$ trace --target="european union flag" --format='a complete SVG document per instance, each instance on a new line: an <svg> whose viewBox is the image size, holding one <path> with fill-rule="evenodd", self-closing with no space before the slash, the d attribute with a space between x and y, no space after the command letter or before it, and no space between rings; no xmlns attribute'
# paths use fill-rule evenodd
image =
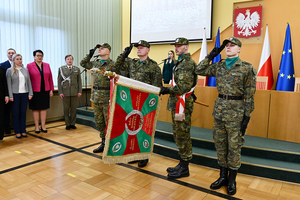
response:
<svg viewBox="0 0 300 200"><path fill-rule="evenodd" d="M207 86L214 87L216 87L216 77L208 77L208 79ZM218 29L217 36L215 44L215 47L220 47L220 38L219 27ZM221 54L218 54L212 61L212 63L215 63L220 61L221 59Z"/></svg>
<svg viewBox="0 0 300 200"><path fill-rule="evenodd" d="M290 28L289 23L286 30L286 34L284 46L281 60L280 69L278 75L276 87L276 90L283 91L294 91L295 80L294 67L293 63L292 46L291 39Z"/></svg>

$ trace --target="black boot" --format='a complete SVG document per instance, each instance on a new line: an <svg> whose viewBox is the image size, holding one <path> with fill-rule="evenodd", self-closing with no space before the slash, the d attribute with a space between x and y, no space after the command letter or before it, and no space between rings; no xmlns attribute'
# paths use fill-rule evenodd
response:
<svg viewBox="0 0 300 200"><path fill-rule="evenodd" d="M184 160L180 159L180 161L178 165L174 167L168 167L166 171L169 173L176 171L180 168L180 163Z"/></svg>
<svg viewBox="0 0 300 200"><path fill-rule="evenodd" d="M228 195L234 195L236 192L236 181L235 181L237 174L237 170L233 170L229 169L228 183L227 192Z"/></svg>
<svg viewBox="0 0 300 200"><path fill-rule="evenodd" d="M168 178L172 179L184 177L188 177L189 175L189 171L188 164L189 166L189 161L185 161L183 159L181 163L180 161L179 168L175 171L171 172L168 174Z"/></svg>
<svg viewBox="0 0 300 200"><path fill-rule="evenodd" d="M145 167L147 165L148 161L148 159L144 159L146 160L140 160L138 164L138 167Z"/></svg>
<svg viewBox="0 0 300 200"><path fill-rule="evenodd" d="M222 167L220 167L220 177L214 182L210 185L210 188L213 189L218 189L222 187L223 186L227 186L228 182L228 168Z"/></svg>
<svg viewBox="0 0 300 200"><path fill-rule="evenodd" d="M92 151L94 152L92 153L100 153L104 151L105 143L105 138L102 138L102 142L100 146Z"/></svg>

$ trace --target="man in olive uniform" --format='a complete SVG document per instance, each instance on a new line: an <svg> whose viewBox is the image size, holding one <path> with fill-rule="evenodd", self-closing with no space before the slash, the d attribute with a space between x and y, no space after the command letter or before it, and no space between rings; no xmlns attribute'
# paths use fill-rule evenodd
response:
<svg viewBox="0 0 300 200"><path fill-rule="evenodd" d="M107 122L107 115L110 97L110 79L106 76L105 76L97 70L93 70L93 80L94 78L93 87L93 91L91 95L91 100L94 104L94 115L97 128L100 132L100 138L102 138L102 144L97 148L93 150L94 153L98 153L103 152L105 144L105 130ZM104 43L100 45L98 44L95 48L90 50L90 52L80 63L81 66L87 69L97 68L104 67L108 71L116 72L113 61L110 59L110 55L111 47L108 43ZM94 53L97 48L99 48L98 53L100 60L90 61Z"/></svg>
<svg viewBox="0 0 300 200"><path fill-rule="evenodd" d="M233 196L236 192L236 182L235 182L237 171L241 165L241 148L244 142L244 136L250 117L251 112L254 110L254 94L256 90L256 71L251 64L241 60L239 56L242 44L237 38L231 36L231 38L224 40L220 48L215 47L206 58L199 63L195 72L196 74L206 76L212 76L216 77L217 88L219 95L216 100L213 113L214 121L214 128L213 135L218 157L218 163L220 167L220 176L218 180L211 184L210 189L218 189L223 186L227 186L227 193ZM224 48L225 47L227 58L217 63L209 64L211 60L221 52Z"/></svg>
<svg viewBox="0 0 300 200"><path fill-rule="evenodd" d="M173 132L174 139L177 146L179 150L180 160L179 164L175 167L171 167L167 168L168 178L176 178L185 177L189 176L189 167L188 169L189 162L192 158L192 144L190 136L191 120L191 115L193 111L193 104L195 96L194 97L193 91L198 81L197 76L194 71L197 65L188 52L189 45L189 41L185 38L177 38L172 45L175 45L175 50L178 60L175 65L173 71L173 77L171 87L162 87L160 93L164 95L165 94L170 94L168 102L167 109L171 111L172 116Z"/></svg>
<svg viewBox="0 0 300 200"><path fill-rule="evenodd" d="M137 47L137 55L140 59L134 58L136 59L127 59L129 54L130 54L132 48L132 44L131 46L125 48L123 53L119 56L118 57L115 63L116 67L118 67L120 71L121 70L130 72L129 73L129 77L132 79L136 80L152 85L159 87L163 86L162 85L162 79L161 70L156 61L150 59L148 55L150 51L150 45L147 41L141 40L133 46ZM143 167L147 165L148 161L148 159L144 159L146 160L140 160L138 164L139 167Z"/></svg>
<svg viewBox="0 0 300 200"><path fill-rule="evenodd" d="M80 70L77 66L73 66L73 56L71 55L67 55L66 54L65 59L67 65L62 66L59 68L57 82L58 80L58 93L63 100L65 121L67 130L71 130L69 128L76 129L75 123L76 119L77 100L82 94L82 86Z"/></svg>

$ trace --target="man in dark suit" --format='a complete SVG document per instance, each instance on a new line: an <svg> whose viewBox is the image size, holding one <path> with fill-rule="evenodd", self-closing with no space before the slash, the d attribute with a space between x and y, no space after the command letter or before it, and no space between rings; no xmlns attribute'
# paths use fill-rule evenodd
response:
<svg viewBox="0 0 300 200"><path fill-rule="evenodd" d="M2 142L4 134L4 121L5 115L3 111L4 111L5 103L6 105L9 101L8 92L6 76L5 69L2 67L0 67L0 143Z"/></svg>
<svg viewBox="0 0 300 200"><path fill-rule="evenodd" d="M5 120L4 127L5 125L5 130L6 134L10 134L11 133L10 120L11 107L11 103L9 101L4 107ZM13 55L17 52L12 48L10 48L7 50L7 54L8 60L2 63L0 63L0 66L4 68L5 71L4 74L6 77L6 73L7 69L11 67L12 65L12 59Z"/></svg>

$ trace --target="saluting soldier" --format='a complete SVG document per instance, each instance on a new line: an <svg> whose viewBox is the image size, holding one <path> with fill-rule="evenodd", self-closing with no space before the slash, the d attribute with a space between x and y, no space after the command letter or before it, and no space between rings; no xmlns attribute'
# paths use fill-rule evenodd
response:
<svg viewBox="0 0 300 200"><path fill-rule="evenodd" d="M65 58L66 65L60 67L58 73L58 93L63 100L65 121L67 130L74 129L76 129L75 123L76 119L76 112L78 101L77 103L78 99L82 94L82 86L80 70L77 66L73 66L73 56L71 55L66 55Z"/></svg>
<svg viewBox="0 0 300 200"><path fill-rule="evenodd" d="M137 47L137 55L139 59L136 58L132 59L128 59L128 55L129 55L132 49L133 45L129 45L131 46L125 48L123 53L119 56L118 57L115 63L116 67L118 67L120 71L127 72L129 73L129 77L132 79L136 80L152 85L159 87L163 86L162 85L162 79L161 70L156 61L150 59L148 55L150 51L150 45L147 41L143 40L141 40L133 46ZM144 167L148 164L148 159L144 159L146 160L140 160L138 164L139 167Z"/></svg>
<svg viewBox="0 0 300 200"><path fill-rule="evenodd" d="M254 108L254 94L256 90L256 71L251 64L241 60L239 56L242 44L239 39L232 37L231 38L224 40L220 48L215 47L206 58L199 63L195 72L199 75L216 77L216 84L219 95L215 101L214 112L213 110L214 124L213 136L218 158L218 163L220 167L220 177L214 182L210 186L211 189L218 189L223 186L227 186L227 193L233 196L236 192L236 178L237 172L241 165L241 148L244 142L244 135L250 119L250 115ZM213 64L209 64L211 60L221 52L224 48L225 47L227 58L218 62Z"/></svg>
<svg viewBox="0 0 300 200"><path fill-rule="evenodd" d="M179 164L176 166L167 168L168 178L176 178L185 177L189 176L189 167L188 169L189 162L192 158L192 142L190 136L191 121L191 117L193 110L193 103L195 99L193 92L198 80L197 76L194 72L197 65L194 60L193 61L189 52L188 54L189 42L186 38L177 38L172 45L175 45L175 51L178 59L173 70L173 76L171 84L171 87L162 87L160 94L170 94L168 101L167 110L171 111L172 116L173 134L174 139L177 146L179 150L180 160Z"/></svg>
<svg viewBox="0 0 300 200"><path fill-rule="evenodd" d="M107 122L107 115L110 97L110 79L106 76L105 76L97 70L93 70L93 91L91 95L91 100L94 104L94 115L97 129L99 130L102 141L101 145L97 148L93 150L94 153L98 153L103 152L105 144L105 130ZM94 49L90 49L89 53L80 63L81 66L87 69L97 68L104 67L108 71L117 72L113 62L110 58L111 47L108 43L104 43L100 45L96 45ZM93 61L91 59L93 55L97 48L99 48L98 55L100 58Z"/></svg>

